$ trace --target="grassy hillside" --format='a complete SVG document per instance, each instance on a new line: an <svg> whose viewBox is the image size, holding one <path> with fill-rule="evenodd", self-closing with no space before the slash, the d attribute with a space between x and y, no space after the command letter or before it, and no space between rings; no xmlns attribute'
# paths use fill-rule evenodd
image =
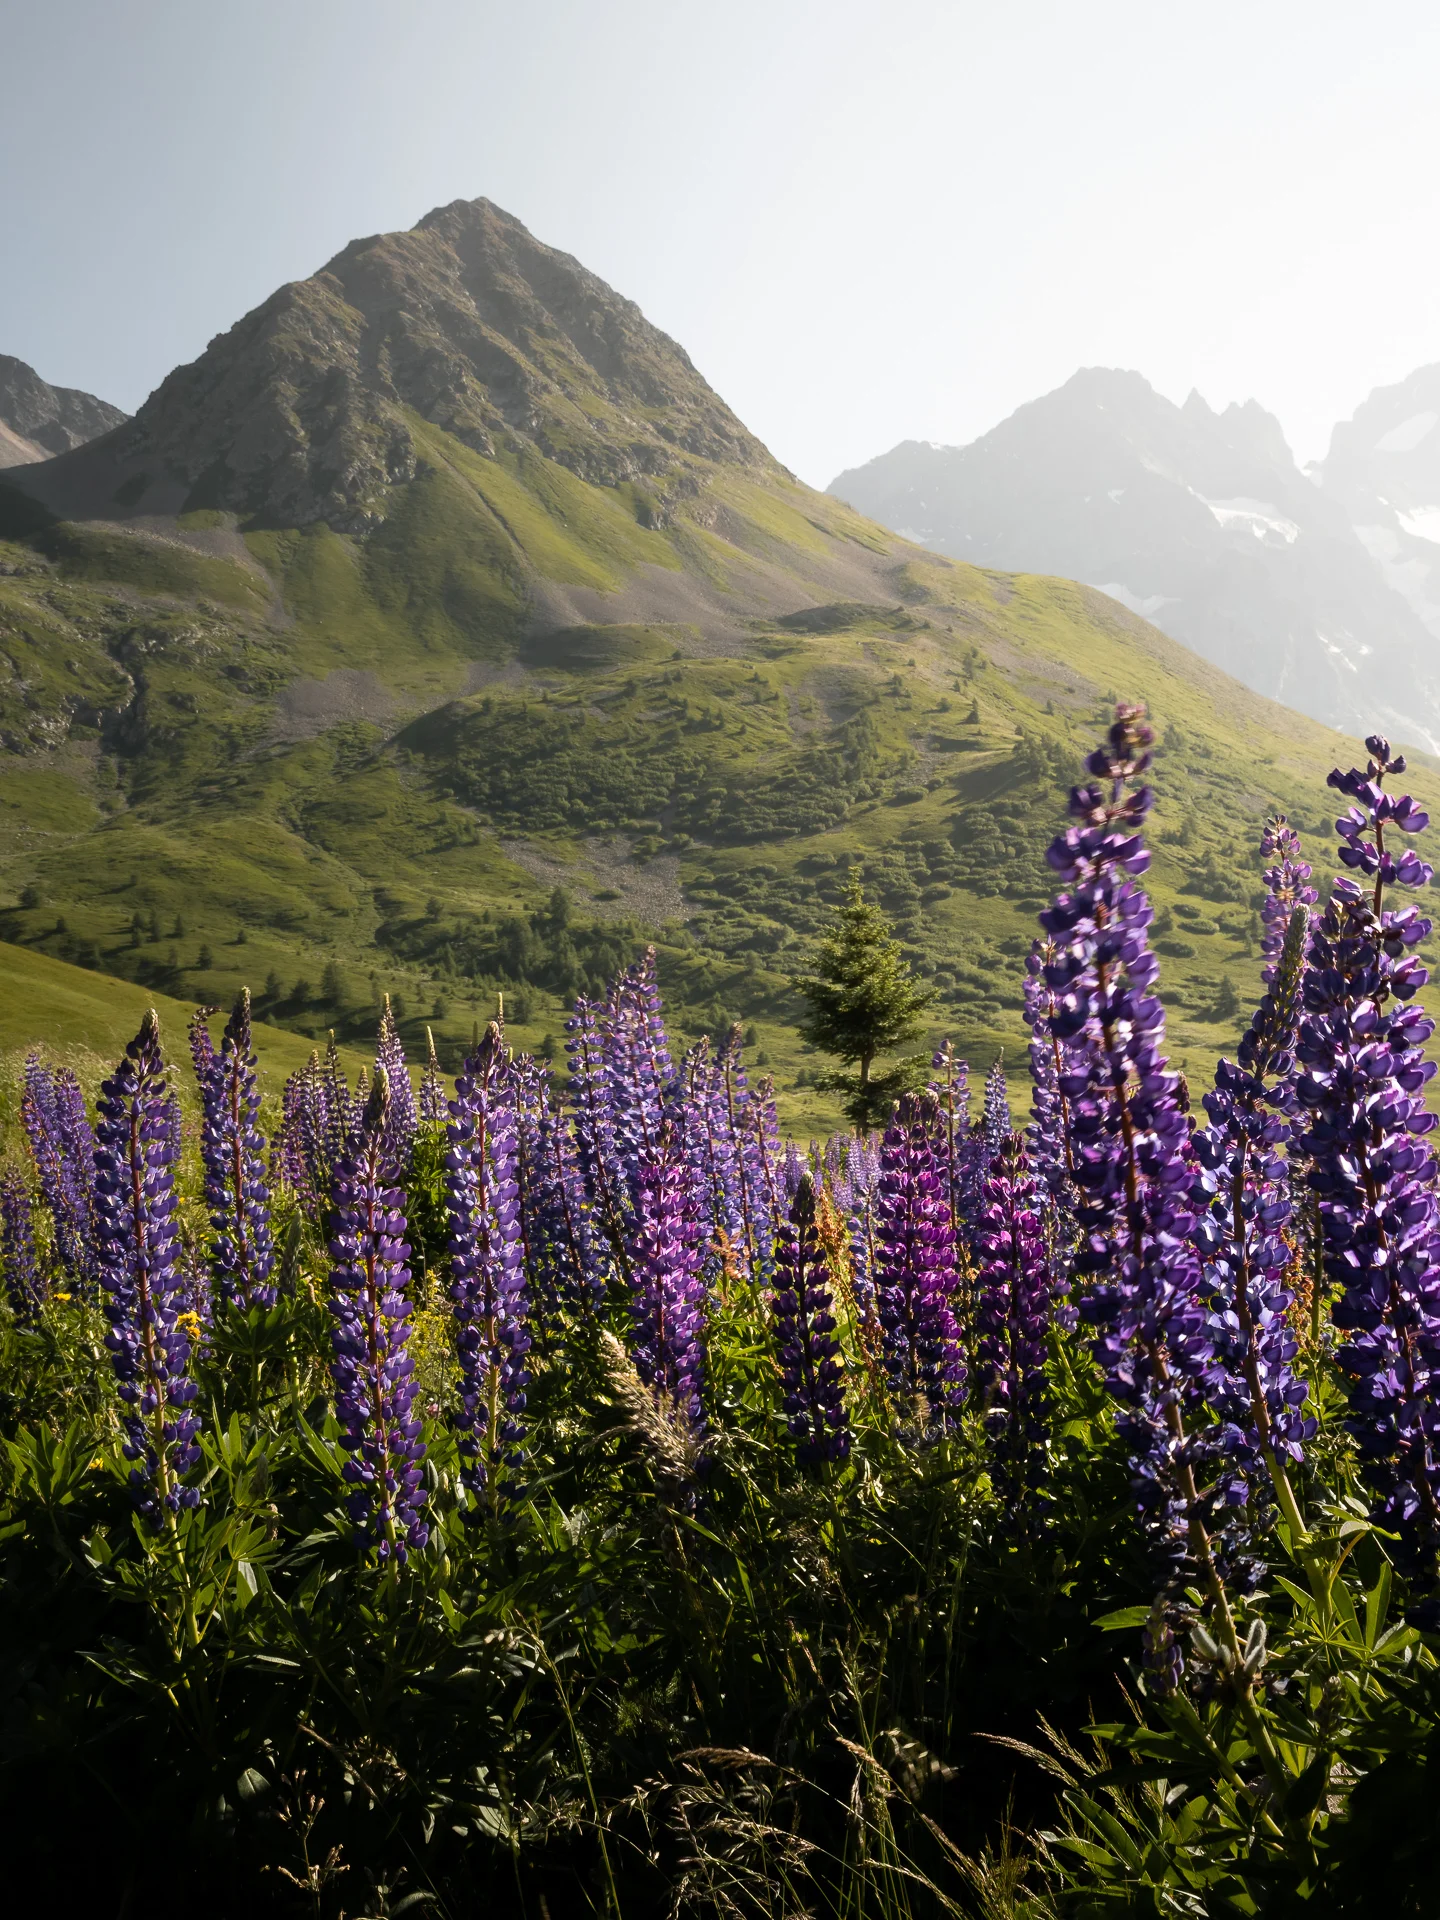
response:
<svg viewBox="0 0 1440 1920"><path fill-rule="evenodd" d="M1176 1056L1197 1076L1233 1037L1258 984L1256 838L1268 810L1286 807L1323 863L1327 768L1359 749L1246 691L1095 592L1057 580L989 574L921 552L790 481L689 460L663 515L625 486L595 486L532 448L487 457L417 417L426 461L369 534L259 528L209 509L140 522L64 521L11 489L0 501L0 937L106 995L223 1001L244 981L274 1030L364 1040L389 989L417 1049L428 1022L452 1063L502 991L519 1043L556 1051L573 993L596 990L646 936L660 942L663 983L684 1038L742 1020L796 1131L828 1127L838 1114L808 1083L822 1063L796 1042L788 980L855 864L940 992L934 1032L951 1031L979 1070L999 1054L1023 1078L1019 967L1050 884L1042 856L1078 764L1116 696L1146 700L1161 730L1154 881ZM26 988L5 1015L43 1035L53 1018ZM1440 799L1428 768L1415 785Z"/></svg>

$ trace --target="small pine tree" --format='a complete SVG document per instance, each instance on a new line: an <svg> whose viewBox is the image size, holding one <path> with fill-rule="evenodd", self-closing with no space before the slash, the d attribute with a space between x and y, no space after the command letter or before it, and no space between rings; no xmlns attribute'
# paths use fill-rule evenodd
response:
<svg viewBox="0 0 1440 1920"><path fill-rule="evenodd" d="M865 901L858 875L850 874L833 923L813 960L813 972L792 982L809 1007L799 1029L804 1038L857 1072L827 1074L822 1084L846 1094L846 1110L856 1128L870 1126L886 1117L891 1103L915 1079L915 1061L901 1061L882 1076L871 1076L876 1057L893 1051L920 1032L922 1015L934 1000L934 990L916 982L884 911Z"/></svg>
<svg viewBox="0 0 1440 1920"><path fill-rule="evenodd" d="M1216 1020L1231 1021L1241 1014L1242 1004L1238 990L1230 977L1227 975L1222 977L1217 993L1214 1009Z"/></svg>
<svg viewBox="0 0 1440 1920"><path fill-rule="evenodd" d="M321 1000L331 1006L340 1006L346 998L346 984L341 968L334 959L327 961L322 973L321 988Z"/></svg>

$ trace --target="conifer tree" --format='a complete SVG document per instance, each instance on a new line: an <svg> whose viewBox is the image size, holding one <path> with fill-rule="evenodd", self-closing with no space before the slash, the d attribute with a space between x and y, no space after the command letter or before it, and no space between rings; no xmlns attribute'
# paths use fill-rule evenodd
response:
<svg viewBox="0 0 1440 1920"><path fill-rule="evenodd" d="M884 911L865 900L859 876L851 873L834 920L814 958L812 972L793 981L809 1008L799 1027L804 1038L854 1071L829 1073L816 1083L846 1095L846 1111L856 1128L869 1127L887 1118L891 1103L916 1082L922 1063L903 1059L881 1075L872 1073L874 1061L919 1035L922 1015L934 1000L934 990L916 981Z"/></svg>

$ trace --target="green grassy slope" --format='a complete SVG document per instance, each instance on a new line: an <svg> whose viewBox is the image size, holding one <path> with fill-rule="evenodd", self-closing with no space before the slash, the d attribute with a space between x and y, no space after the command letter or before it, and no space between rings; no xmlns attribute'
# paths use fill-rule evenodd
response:
<svg viewBox="0 0 1440 1920"><path fill-rule="evenodd" d="M0 492L0 936L28 954L71 964L120 1007L143 993L222 1002L244 981L269 1025L301 1035L368 1035L381 991L398 994L408 1041L420 1048L427 1022L452 1061L503 991L518 1043L556 1049L569 997L595 988L647 935L660 941L663 983L684 1039L742 1020L797 1132L833 1124L835 1105L807 1084L821 1063L796 1042L787 981L855 863L940 991L934 1032L950 1031L980 1070L1002 1050L1019 1091L1024 1059L1018 985L1066 788L1116 696L1147 700L1161 731L1154 882L1175 1055L1197 1076L1238 1031L1230 992L1247 1008L1257 990L1258 830L1269 809L1287 807L1323 866L1327 768L1357 748L1248 692L1098 594L1062 581L988 574L926 554L784 478L687 459L665 495L589 483L532 448L481 454L416 416L423 465L369 534L248 527L209 510L140 523L61 523L10 488ZM60 1020L21 993L7 1023ZM1424 767L1414 785L1433 802L1440 782Z"/></svg>

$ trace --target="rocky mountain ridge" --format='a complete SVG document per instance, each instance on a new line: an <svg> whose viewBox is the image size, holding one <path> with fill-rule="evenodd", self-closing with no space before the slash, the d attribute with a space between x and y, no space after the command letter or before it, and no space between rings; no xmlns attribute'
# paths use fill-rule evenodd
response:
<svg viewBox="0 0 1440 1920"><path fill-rule="evenodd" d="M0 354L0 469L43 461L82 445L124 423L129 415L84 391L51 385L26 363L14 357Z"/></svg>
<svg viewBox="0 0 1440 1920"><path fill-rule="evenodd" d="M868 515L943 552L981 565L1067 575L1097 586L1257 690L1335 726L1362 732L1380 724L1401 739L1433 749L1440 743L1440 656L1418 600L1375 566L1374 540L1359 533L1339 476L1351 470L1336 459L1334 484L1319 487L1298 469L1277 421L1253 401L1214 412L1197 392L1178 408L1134 372L1088 368L964 448L909 442L833 481L829 490Z"/></svg>
<svg viewBox="0 0 1440 1920"><path fill-rule="evenodd" d="M410 231L353 241L314 276L283 287L161 384L121 435L27 483L63 512L97 512L110 500L130 515L221 509L259 524L362 531L386 520L390 490L414 479L420 463L416 416L489 458L499 445L533 448L588 482L641 485L651 518L664 518L666 494L685 488L687 462L696 458L776 471L775 462L699 375L684 350L575 259L536 240L519 221L483 198L434 209Z"/></svg>

